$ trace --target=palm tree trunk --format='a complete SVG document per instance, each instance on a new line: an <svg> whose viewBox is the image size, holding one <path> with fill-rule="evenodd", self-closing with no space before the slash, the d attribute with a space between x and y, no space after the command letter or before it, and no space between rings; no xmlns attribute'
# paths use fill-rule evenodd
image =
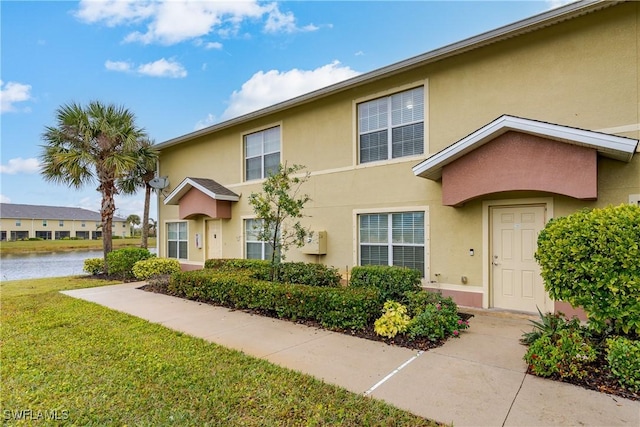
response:
<svg viewBox="0 0 640 427"><path fill-rule="evenodd" d="M103 250L106 269L108 271L107 255L112 251L112 226L113 216L115 211L114 190L113 186L105 186L104 183L101 187L102 191L102 196L101 215L103 227L102 228Z"/></svg>
<svg viewBox="0 0 640 427"><path fill-rule="evenodd" d="M143 216L142 222L143 226L142 225L141 247L146 249L148 246L149 224L149 211L150 207L151 187L147 182L145 185L145 198Z"/></svg>

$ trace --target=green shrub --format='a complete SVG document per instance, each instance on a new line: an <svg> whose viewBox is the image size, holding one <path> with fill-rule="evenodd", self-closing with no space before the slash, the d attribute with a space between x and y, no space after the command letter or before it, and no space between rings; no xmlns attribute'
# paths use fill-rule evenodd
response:
<svg viewBox="0 0 640 427"><path fill-rule="evenodd" d="M121 277L123 279L130 279L134 278L132 270L136 262L156 256L152 254L146 249L142 248L129 247L115 250L107 254L107 258L108 274Z"/></svg>
<svg viewBox="0 0 640 427"><path fill-rule="evenodd" d="M631 204L588 211L581 211L566 217L551 219L539 235L536 257L541 266L541 273L547 290L552 298L569 302L573 305L584 307L594 331L604 331L609 326L618 334L640 334L640 207Z"/></svg>
<svg viewBox="0 0 640 427"><path fill-rule="evenodd" d="M309 285L314 286L339 286L341 277L337 269L320 264L316 264L299 262L287 262L280 264L278 271L278 281L285 283L292 283ZM210 259L205 261L205 268L228 271L237 270L250 270L254 278L262 280L268 280L271 276L270 262L266 260L242 259Z"/></svg>
<svg viewBox="0 0 640 427"><path fill-rule="evenodd" d="M617 379L620 385L632 392L636 392L640 391L640 341L636 340L632 340L625 337L615 337L606 340L606 358L612 373Z"/></svg>
<svg viewBox="0 0 640 427"><path fill-rule="evenodd" d="M103 273L105 269L104 268L104 258L89 258L84 260L83 272L84 271L93 275L97 275Z"/></svg>
<svg viewBox="0 0 640 427"><path fill-rule="evenodd" d="M556 338L559 331L566 329L573 330L580 330L580 320L576 317L569 321L563 313L546 313L544 314L538 309L540 321L530 320L534 328L532 331L524 333L520 340L522 344L530 345L542 336L549 336L552 340Z"/></svg>
<svg viewBox="0 0 640 427"><path fill-rule="evenodd" d="M450 297L444 298L439 294L424 291L407 293L410 309L414 316L408 326L408 334L410 338L415 339L421 337L425 337L432 341L437 341L445 339L451 336L459 337L460 332L469 327L469 322L461 319L458 313L456 304Z"/></svg>
<svg viewBox="0 0 640 427"><path fill-rule="evenodd" d="M275 316L294 320L307 319L318 321L323 327L345 329L363 329L379 315L381 307L375 290L334 287L325 287L267 282L250 277L252 271L244 270L227 271L208 269L196 271L183 272L172 274L168 288L170 294L190 299L222 305L232 308L262 310Z"/></svg>
<svg viewBox="0 0 640 427"><path fill-rule="evenodd" d="M255 271L259 271L265 268L268 269L270 265L270 262L266 260L248 259L242 259L233 258L229 259L209 259L205 261L204 269L231 270L243 270L245 269Z"/></svg>
<svg viewBox="0 0 640 427"><path fill-rule="evenodd" d="M596 351L579 329L566 328L560 330L553 336L543 335L532 343L524 357L532 372L536 375L546 377L558 375L562 378L583 378L587 373L584 366L596 359Z"/></svg>
<svg viewBox="0 0 640 427"><path fill-rule="evenodd" d="M410 318L407 314L407 308L403 305L394 301L388 301L384 304L382 316L375 321L374 325L374 329L377 334L385 337L392 338L396 336L399 333L405 332L410 322Z"/></svg>
<svg viewBox="0 0 640 427"><path fill-rule="evenodd" d="M352 270L349 286L356 288L373 288L378 290L382 302L389 300L404 302L406 291L420 290L421 274L418 270L393 266L355 266Z"/></svg>
<svg viewBox="0 0 640 427"><path fill-rule="evenodd" d="M157 276L175 273L181 271L180 264L177 259L159 258L154 257L142 260L135 263L132 269L132 273L135 278L139 280L146 280L151 278Z"/></svg>

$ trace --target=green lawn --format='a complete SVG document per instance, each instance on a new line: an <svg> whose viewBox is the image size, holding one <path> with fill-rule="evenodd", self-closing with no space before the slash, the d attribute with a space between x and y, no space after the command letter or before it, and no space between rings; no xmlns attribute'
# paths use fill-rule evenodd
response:
<svg viewBox="0 0 640 427"><path fill-rule="evenodd" d="M28 241L0 241L0 253L46 252L70 250L102 250L102 240L52 240ZM140 246L141 240L139 237L136 238L113 239L113 248L116 249L124 247L136 246ZM156 238L149 238L148 243L149 248L155 247L156 242Z"/></svg>
<svg viewBox="0 0 640 427"><path fill-rule="evenodd" d="M63 278L14 281L1 283L1 379L0 408L4 423L13 423L17 413L30 418L58 418L57 423L72 425L198 425L358 425L415 426L436 424L378 401L355 394L312 378L220 346L90 303L59 294L58 290L103 285L107 283L85 278Z"/></svg>

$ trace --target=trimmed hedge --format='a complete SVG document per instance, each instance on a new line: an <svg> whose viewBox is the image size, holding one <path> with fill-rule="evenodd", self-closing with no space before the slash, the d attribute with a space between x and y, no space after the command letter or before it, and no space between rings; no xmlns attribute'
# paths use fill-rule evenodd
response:
<svg viewBox="0 0 640 427"><path fill-rule="evenodd" d="M84 271L93 275L97 275L103 273L105 269L104 258L88 258L84 260L83 271Z"/></svg>
<svg viewBox="0 0 640 427"><path fill-rule="evenodd" d="M313 286L328 286L335 287L340 286L341 276L337 269L320 264L316 264L300 262L286 262L279 265L278 282L301 284ZM239 259L210 259L205 261L205 268L217 269L225 271L238 270L250 270L254 278L261 280L270 280L270 262L265 260Z"/></svg>
<svg viewBox="0 0 640 427"><path fill-rule="evenodd" d="M129 247L115 250L107 254L107 262L108 274L111 275L119 276L123 279L133 279L134 277L132 270L136 262L154 257L156 256L144 248Z"/></svg>
<svg viewBox="0 0 640 427"><path fill-rule="evenodd" d="M409 291L421 290L421 274L418 270L393 266L371 266L354 266L352 270L349 286L353 288L372 288L378 290L380 299L383 302L390 300L404 303L406 300L405 293Z"/></svg>
<svg viewBox="0 0 640 427"><path fill-rule="evenodd" d="M640 334L640 207L631 205L620 206L579 212L549 221L538 237L538 249L535 256L540 265L545 288L553 299L567 301L574 306L582 306L587 313L591 327L598 332L603 332L610 327L618 334Z"/></svg>
<svg viewBox="0 0 640 427"><path fill-rule="evenodd" d="M296 284L276 283L251 278L249 269L230 271L206 269L172 274L167 290L170 294L194 300L217 304L236 309L251 309L262 310L278 317L294 320L302 319L318 321L323 327L343 329L363 329L381 314L381 307L377 291L370 289L357 289L337 287L322 287Z"/></svg>
<svg viewBox="0 0 640 427"><path fill-rule="evenodd" d="M146 280L153 277L175 273L181 271L180 264L177 259L160 258L152 257L135 263L132 269L132 274L139 280Z"/></svg>

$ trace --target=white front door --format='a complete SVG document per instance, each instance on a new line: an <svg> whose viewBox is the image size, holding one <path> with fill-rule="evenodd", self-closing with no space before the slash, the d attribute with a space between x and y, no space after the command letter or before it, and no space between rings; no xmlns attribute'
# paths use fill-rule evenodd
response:
<svg viewBox="0 0 640 427"><path fill-rule="evenodd" d="M537 246L537 238L539 233L544 227L546 221L545 206L537 205L533 206L499 207L491 207L491 213L492 239L490 256L492 276L492 286L491 291L492 307L534 313L539 309L543 312L548 311L552 308L547 306L549 299L545 292L539 266L534 257Z"/></svg>
<svg viewBox="0 0 640 427"><path fill-rule="evenodd" d="M207 232L207 250L206 259L218 259L222 258L222 247L221 224L221 220L206 220Z"/></svg>

